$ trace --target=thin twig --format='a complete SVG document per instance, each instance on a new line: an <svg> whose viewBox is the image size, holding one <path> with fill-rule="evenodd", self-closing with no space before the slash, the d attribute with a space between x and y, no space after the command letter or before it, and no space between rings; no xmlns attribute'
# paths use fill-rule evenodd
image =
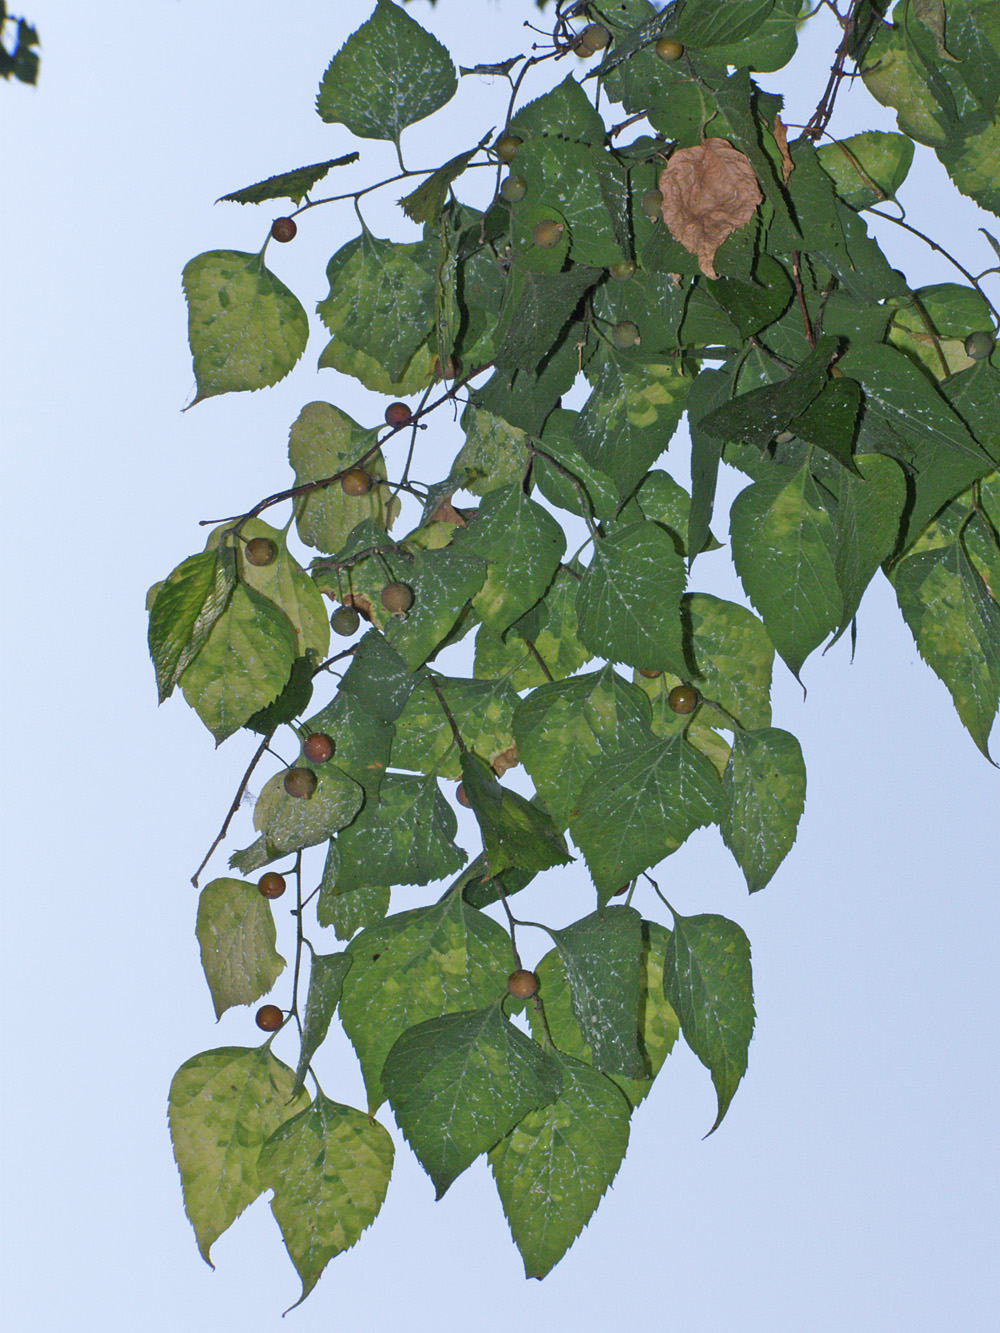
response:
<svg viewBox="0 0 1000 1333"><path fill-rule="evenodd" d="M240 806L252 773L260 760L267 751L274 732L272 731L261 742L240 783L234 800L219 832L191 880L193 886L197 888L200 874L216 849L226 835L229 826Z"/></svg>

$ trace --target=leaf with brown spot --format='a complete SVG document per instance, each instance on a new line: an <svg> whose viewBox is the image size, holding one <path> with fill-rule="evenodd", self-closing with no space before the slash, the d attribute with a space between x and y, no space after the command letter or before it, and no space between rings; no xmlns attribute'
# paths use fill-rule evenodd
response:
<svg viewBox="0 0 1000 1333"><path fill-rule="evenodd" d="M717 278L713 265L714 255L729 236L750 221L763 198L750 160L726 140L711 137L698 146L676 150L659 176L659 187L663 196L662 216L673 237L697 258L702 272L709 278Z"/></svg>
<svg viewBox="0 0 1000 1333"><path fill-rule="evenodd" d="M501 777L509 769L519 765L519 760L516 746L512 746L494 756L491 760L491 766L497 777Z"/></svg>

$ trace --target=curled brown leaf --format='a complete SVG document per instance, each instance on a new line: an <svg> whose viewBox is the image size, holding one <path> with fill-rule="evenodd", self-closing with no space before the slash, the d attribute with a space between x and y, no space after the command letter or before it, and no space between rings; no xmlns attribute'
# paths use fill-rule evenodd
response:
<svg viewBox="0 0 1000 1333"><path fill-rule="evenodd" d="M712 265L716 252L730 235L750 221L762 199L754 170L747 157L724 140L712 138L692 147L679 149L671 157L659 177L663 218L673 237L697 258L702 272L709 278L718 277Z"/></svg>

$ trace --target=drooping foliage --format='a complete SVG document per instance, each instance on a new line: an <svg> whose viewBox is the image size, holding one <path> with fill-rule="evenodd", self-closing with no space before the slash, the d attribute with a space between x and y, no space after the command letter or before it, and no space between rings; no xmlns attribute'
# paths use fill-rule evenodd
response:
<svg viewBox="0 0 1000 1333"><path fill-rule="evenodd" d="M978 280L956 262L956 281L913 290L870 233L867 211L890 215L918 143L932 146L962 192L997 212L1000 32L984 0L901 1L887 25L884 0L856 0L843 13L831 80L810 124L792 137L772 84L797 53L798 0L686 0L658 10L646 0L557 5L549 39L525 56L457 71L446 49L393 0L381 0L322 73L315 109L325 122L398 147L401 239L347 233L327 264L320 362L395 402L384 419L357 421L333 402L308 401L289 429L292 484L221 526L151 592L149 642L161 701L179 687L218 743L249 730L257 750L233 807L272 745L289 756L255 801L256 839L201 891L196 930L215 1014L274 996L302 1039L294 1071L262 1045L204 1051L181 1066L170 1090L170 1125L187 1208L202 1253L265 1188L306 1297L330 1258L355 1243L380 1210L392 1169L393 1143L374 1115L385 1101L440 1196L475 1159L486 1156L527 1275L547 1274L589 1220L626 1154L630 1121L680 1034L711 1073L721 1121L745 1072L754 1019L749 939L739 925L712 911L642 915L632 901L659 902L650 873L697 829L715 824L753 893L766 887L793 846L807 791L801 747L770 710L775 655L798 678L810 654L849 630L871 579L887 575L920 654L949 690L959 717L986 758L1000 693L1000 371L996 311ZM312 224L328 175L364 154L360 149L225 195L242 205L290 201L258 254L213 249L184 268L198 401L275 384L291 371L307 346L311 317L278 275L281 245ZM488 76L507 98L462 152L431 172L406 169L406 127L447 109L462 77ZM574 859L593 883L572 923L541 923L550 945L525 983L516 894ZM358 1054L368 1114L330 1100L316 1081L315 1056L337 1018ZM840 141L828 132L840 82L854 71L898 116L900 132L868 131ZM725 536L749 606L697 591L697 556L718 546ZM464 443L450 461L424 439L423 425L458 406ZM296 965L279 956L273 918L287 876L293 883ZM728 516L714 509L721 463L747 475ZM454 802L470 808L481 839L462 848ZM392 890L433 886L420 905L393 911ZM524 75L573 69L528 98ZM331 198L363 204L375 182ZM282 503L290 517L277 529L263 515ZM691 460L677 458L687 421Z"/></svg>

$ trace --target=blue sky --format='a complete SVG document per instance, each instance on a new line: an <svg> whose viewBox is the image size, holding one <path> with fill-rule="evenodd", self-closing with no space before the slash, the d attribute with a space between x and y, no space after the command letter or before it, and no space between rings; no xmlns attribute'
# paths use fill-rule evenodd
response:
<svg viewBox="0 0 1000 1333"><path fill-rule="evenodd" d="M194 391L179 274L188 258L210 248L258 249L274 210L213 203L219 195L276 172L354 149L346 129L320 123L312 107L321 72L368 7L230 0L106 0L96 8L34 0L28 13L44 38L40 87L0 87L6 204L3 210L4 529L14 571L4 581L5 826L4 969L7 1021L3 1098L6 1301L14 1331L275 1329L299 1287L263 1198L214 1246L215 1273L197 1256L166 1134L165 1095L175 1067L200 1049L257 1042L251 1012L231 1010L216 1026L193 935L196 894L189 882L255 746L236 737L220 749L178 697L159 709L145 646L144 592L205 540L197 520L234 514L287 482L286 433L303 402L325 397L361 420L378 420L385 402L314 364L324 342L318 327L296 372L272 390L211 400L181 414ZM661 869L679 911L720 911L741 923L752 941L759 1017L747 1076L720 1131L703 1142L715 1110L708 1073L680 1046L633 1121L631 1148L613 1188L578 1243L544 1283L525 1281L484 1162L474 1165L441 1201L397 1134L397 1167L384 1212L355 1249L337 1259L289 1325L307 1330L595 1329L642 1322L680 1333L926 1333L989 1328L996 1311L996 836L999 781L960 726L945 689L923 665L881 577L865 598L854 664L846 640L806 665L807 701L782 667L775 684L775 721L801 738L810 781L798 842L769 889L751 899L716 833L701 831ZM444 0L410 7L465 66L525 51L528 0ZM976 226L998 227L956 194L932 156L922 151L902 193L910 219L941 235L975 272L994 261ZM436 165L503 118L504 87L465 79L456 103L403 138L409 162ZM358 230L348 205L308 213L296 241L268 259L309 310L325 293L325 259ZM788 122L808 119L833 49L828 25L815 57L761 82L788 95ZM894 231L883 243L913 284L954 279L941 257ZM362 1083L346 1041L331 1039L323 1059L325 1091L360 1106ZM557 874L545 901L567 921L591 909L586 875ZM860 86L844 93L834 132L893 124ZM693 587L734 595L723 552L696 564ZM389 192L375 229L400 240L414 234ZM392 148L363 144L364 179L393 171ZM249 807L233 832L235 846L251 840ZM456 448L456 435L440 432L442 469ZM670 456L685 479L681 441ZM421 901L404 889L393 909Z"/></svg>

